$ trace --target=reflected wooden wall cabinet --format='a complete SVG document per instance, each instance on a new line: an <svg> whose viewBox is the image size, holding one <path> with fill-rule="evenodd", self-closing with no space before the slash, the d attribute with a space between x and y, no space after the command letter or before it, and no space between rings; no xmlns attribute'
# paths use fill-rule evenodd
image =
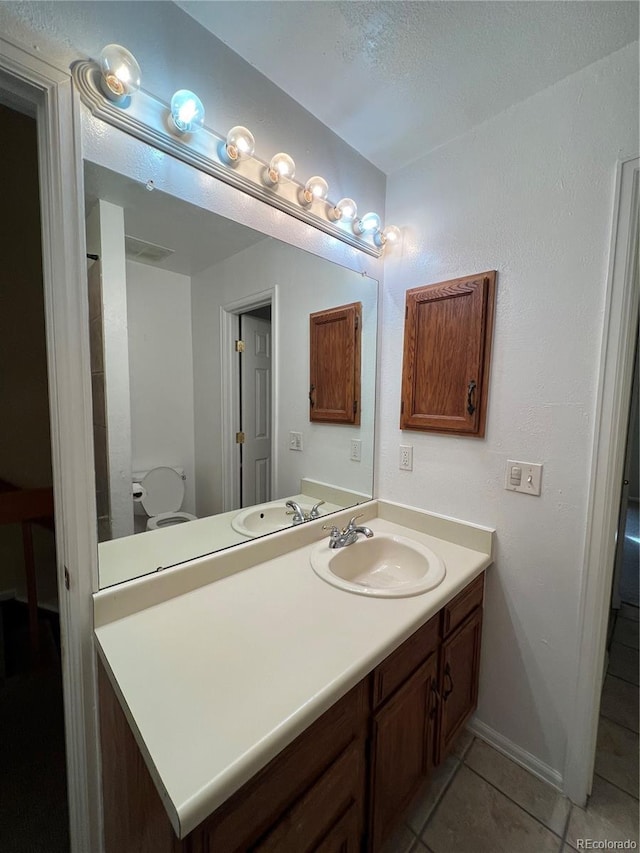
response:
<svg viewBox="0 0 640 853"><path fill-rule="evenodd" d="M362 305L360 301L349 304L310 314L310 371L309 418L311 422L349 424L360 425L360 346Z"/></svg>
<svg viewBox="0 0 640 853"><path fill-rule="evenodd" d="M484 437L485 431L496 286L496 271L483 273L411 289L406 292L406 300L400 429L419 430Z"/></svg>

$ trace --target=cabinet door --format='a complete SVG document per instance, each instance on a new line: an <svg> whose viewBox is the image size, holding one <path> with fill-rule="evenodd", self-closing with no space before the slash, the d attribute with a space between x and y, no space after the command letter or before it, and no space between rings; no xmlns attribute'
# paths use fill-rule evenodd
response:
<svg viewBox="0 0 640 853"><path fill-rule="evenodd" d="M475 709L477 704L482 618L482 608L477 608L458 629L444 641L441 650L439 692L441 697L439 719L439 731L436 755L437 764L444 758L459 733Z"/></svg>
<svg viewBox="0 0 640 853"><path fill-rule="evenodd" d="M319 845L314 849L314 853L360 853L362 844L362 834L360 830L359 808L354 802Z"/></svg>
<svg viewBox="0 0 640 853"><path fill-rule="evenodd" d="M403 368L400 428L472 435L484 437L495 295L495 271L408 290L406 300Z"/></svg>
<svg viewBox="0 0 640 853"><path fill-rule="evenodd" d="M424 778L429 772L432 762L434 731L433 718L437 664L437 657L434 653L375 715L373 721L371 774L371 850L377 851L396 824Z"/></svg>
<svg viewBox="0 0 640 853"><path fill-rule="evenodd" d="M336 423L360 425L360 335L362 304L357 302L310 314L310 374L309 409L311 422Z"/></svg>

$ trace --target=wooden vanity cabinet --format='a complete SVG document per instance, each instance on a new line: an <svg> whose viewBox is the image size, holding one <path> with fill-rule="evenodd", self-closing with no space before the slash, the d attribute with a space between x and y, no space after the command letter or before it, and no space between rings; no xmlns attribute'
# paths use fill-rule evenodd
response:
<svg viewBox="0 0 640 853"><path fill-rule="evenodd" d="M106 853L294 853L378 853L433 766L441 762L476 706L484 579L482 574L417 631L184 839L177 839L109 680L100 666L99 679Z"/></svg>

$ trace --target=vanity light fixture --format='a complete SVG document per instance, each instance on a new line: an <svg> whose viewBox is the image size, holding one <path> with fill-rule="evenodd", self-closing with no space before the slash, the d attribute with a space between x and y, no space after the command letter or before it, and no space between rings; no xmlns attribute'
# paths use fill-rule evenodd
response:
<svg viewBox="0 0 640 853"><path fill-rule="evenodd" d="M252 157L255 150L255 140L251 132L245 126L234 126L229 131L226 138L226 143L221 148L221 158L229 165L236 166L241 159Z"/></svg>
<svg viewBox="0 0 640 853"><path fill-rule="evenodd" d="M182 89L175 92L171 99L170 108L171 119L175 127L180 134L190 133L194 133L200 130L204 123L205 110L201 100L192 92L186 89Z"/></svg>
<svg viewBox="0 0 640 853"><path fill-rule="evenodd" d="M83 100L95 116L194 167L374 257L380 257L386 246L399 241L402 232L395 226L383 227L379 216L371 211L358 219L356 202L347 196L335 203L328 199L328 183L322 176L314 175L304 185L295 180L295 164L290 155L280 151L268 163L255 154L255 141L252 133L243 125L236 125L224 136L204 126L204 106L193 92L182 89L174 93L170 105L146 91L140 91L133 102L129 96L140 88L141 77L139 65L130 52L120 45L111 44L103 48L98 61L79 60L72 65L73 78ZM150 181L146 188L154 189Z"/></svg>
<svg viewBox="0 0 640 853"><path fill-rule="evenodd" d="M103 93L112 102L119 105L124 105L128 97L140 89L141 79L141 69L134 56L125 48L117 44L109 44L104 47L99 56L98 63L101 74L100 80Z"/></svg>
<svg viewBox="0 0 640 853"><path fill-rule="evenodd" d="M310 206L314 200L326 200L328 193L328 184L321 176L312 176L306 183L299 196L300 202L303 206Z"/></svg>
<svg viewBox="0 0 640 853"><path fill-rule="evenodd" d="M292 158L284 152L279 152L272 158L266 171L266 179L269 185L275 185L282 181L294 179L295 171L295 164Z"/></svg>
<svg viewBox="0 0 640 853"><path fill-rule="evenodd" d="M357 207L356 202L352 199L347 197L338 201L334 207L330 209L328 213L329 217L332 221L338 221L346 223L351 223L357 217Z"/></svg>

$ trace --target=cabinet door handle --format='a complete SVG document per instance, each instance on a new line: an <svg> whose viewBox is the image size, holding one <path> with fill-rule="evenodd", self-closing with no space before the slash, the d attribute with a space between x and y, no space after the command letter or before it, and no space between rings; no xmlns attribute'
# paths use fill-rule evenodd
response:
<svg viewBox="0 0 640 853"><path fill-rule="evenodd" d="M444 675L445 681L445 685L448 679L449 684L444 688L443 696L443 700L446 701L453 691L454 685L450 670L450 666L448 662L445 667Z"/></svg>
<svg viewBox="0 0 640 853"><path fill-rule="evenodd" d="M429 712L429 715L431 719L435 718L437 713L437 704L441 701L441 697L434 682L431 686L432 698L431 708Z"/></svg>
<svg viewBox="0 0 640 853"><path fill-rule="evenodd" d="M314 405L313 393L315 389L315 385L311 384L309 392L309 402L311 407L315 406Z"/></svg>
<svg viewBox="0 0 640 853"><path fill-rule="evenodd" d="M473 415L476 409L475 400L475 394L477 387L475 380L471 380L468 385L467 398L467 410L469 415Z"/></svg>

